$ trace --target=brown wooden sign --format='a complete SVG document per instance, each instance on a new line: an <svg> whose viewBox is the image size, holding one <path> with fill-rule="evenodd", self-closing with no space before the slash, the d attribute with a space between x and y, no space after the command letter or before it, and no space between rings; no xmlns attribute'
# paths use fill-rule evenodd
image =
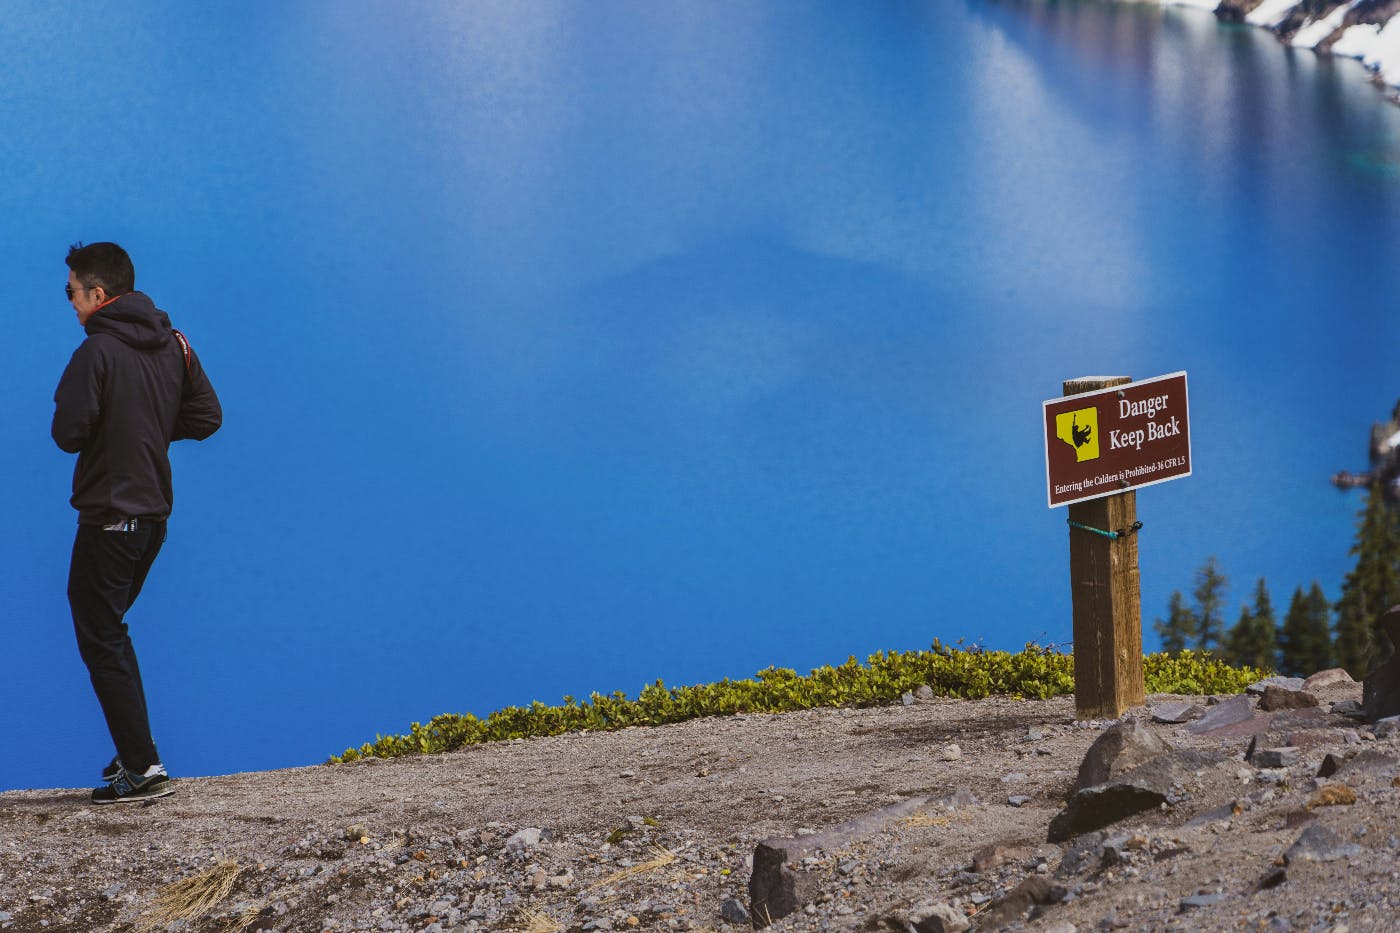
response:
<svg viewBox="0 0 1400 933"><path fill-rule="evenodd" d="M1180 372L1095 391L1044 401L1048 505L1053 508L1191 475L1186 372Z"/></svg>

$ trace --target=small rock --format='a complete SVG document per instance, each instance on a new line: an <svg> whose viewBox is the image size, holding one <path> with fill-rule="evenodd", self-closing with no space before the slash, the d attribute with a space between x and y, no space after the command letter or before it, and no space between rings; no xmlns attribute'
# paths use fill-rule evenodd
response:
<svg viewBox="0 0 1400 933"><path fill-rule="evenodd" d="M505 852L511 857L518 860L522 860L526 857L528 852L538 847L544 836L544 831L538 828L531 827L519 830L508 839L505 845Z"/></svg>
<svg viewBox="0 0 1400 933"><path fill-rule="evenodd" d="M1225 899L1226 895L1218 894L1199 895L1182 898L1179 902L1180 911L1184 912L1192 909L1196 909L1211 906Z"/></svg>
<svg viewBox="0 0 1400 933"><path fill-rule="evenodd" d="M1153 705L1152 710L1152 721L1167 724L1178 724L1199 719L1205 714L1205 709L1199 705L1180 702L1169 702Z"/></svg>
<svg viewBox="0 0 1400 933"><path fill-rule="evenodd" d="M1299 761L1301 749L1291 746L1256 750L1252 758L1252 763L1259 768L1285 768L1291 766Z"/></svg>
<svg viewBox="0 0 1400 933"><path fill-rule="evenodd" d="M915 692L916 698L922 702L930 702L936 697L933 688L927 684L923 684Z"/></svg>
<svg viewBox="0 0 1400 933"><path fill-rule="evenodd" d="M1282 710L1311 708L1319 706L1320 702L1315 695L1299 690L1286 689L1274 684L1269 684L1263 691L1258 707L1259 711L1270 712Z"/></svg>
<svg viewBox="0 0 1400 933"><path fill-rule="evenodd" d="M955 744L950 744L941 749L941 758L945 761L957 761L962 759L962 753L959 745Z"/></svg>
<svg viewBox="0 0 1400 933"><path fill-rule="evenodd" d="M751 920L749 913L743 903L736 898L730 898L723 903L720 909L720 916L725 922L736 925L749 924Z"/></svg>
<svg viewBox="0 0 1400 933"><path fill-rule="evenodd" d="M962 912L948 904L940 903L911 911L910 918L914 930L918 933L962 933L970 928L970 921Z"/></svg>
<svg viewBox="0 0 1400 933"><path fill-rule="evenodd" d="M1344 668L1333 668L1314 673L1305 679L1303 685L1303 690L1311 690L1339 684L1348 684L1356 682Z"/></svg>
<svg viewBox="0 0 1400 933"><path fill-rule="evenodd" d="M1013 807L1019 808L1031 802L1032 798L1025 795L1015 795L1008 798L1008 804Z"/></svg>
<svg viewBox="0 0 1400 933"><path fill-rule="evenodd" d="M1218 699L1209 708L1204 716L1186 727L1191 734L1203 734L1221 731L1235 731L1228 727L1240 727L1254 718L1255 713L1249 697L1244 695L1236 695L1222 700Z"/></svg>
<svg viewBox="0 0 1400 933"><path fill-rule="evenodd" d="M913 693L906 691L901 695L901 701L904 706L910 706L914 705L916 701Z"/></svg>
<svg viewBox="0 0 1400 933"><path fill-rule="evenodd" d="M1012 772L1002 776L1000 780L1004 783L1020 783L1029 780L1029 775L1021 772Z"/></svg>
<svg viewBox="0 0 1400 933"><path fill-rule="evenodd" d="M1065 878L1080 874L1097 865L1100 859L1100 847L1108 834L1100 831L1076 836L1067 846L1055 873L1057 877Z"/></svg>
<svg viewBox="0 0 1400 933"><path fill-rule="evenodd" d="M1379 739L1390 738L1400 733L1400 716L1392 716L1381 719L1376 722L1372 733Z"/></svg>
<svg viewBox="0 0 1400 933"><path fill-rule="evenodd" d="M1305 829L1284 856L1285 864L1292 864L1299 861L1331 861L1360 854L1362 850L1359 845L1352 843L1345 843L1336 832L1324 824L1314 824Z"/></svg>

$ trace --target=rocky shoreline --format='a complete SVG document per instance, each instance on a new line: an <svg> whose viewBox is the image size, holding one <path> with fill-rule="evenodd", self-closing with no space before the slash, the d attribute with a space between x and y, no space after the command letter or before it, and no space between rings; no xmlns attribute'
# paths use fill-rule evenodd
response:
<svg viewBox="0 0 1400 933"><path fill-rule="evenodd" d="M1374 82L1388 90L1388 99L1400 104L1400 4L1400 0L1212 0L1146 0L1164 5L1183 6L1210 11L1222 22L1248 24L1268 29L1288 46L1311 49L1321 55L1333 55L1360 60L1372 73Z"/></svg>
<svg viewBox="0 0 1400 933"><path fill-rule="evenodd" d="M1360 685L1331 674L1231 698L1157 696L1116 723L1076 721L1071 699L960 701L910 695L893 707L720 717L669 726L506 742L440 755L177 781L176 795L134 806L91 807L80 789L0 793L0 929L16 931L408 931L436 933L750 929L769 920L776 931L1113 930L1371 930L1389 926L1400 897L1400 724L1366 721ZM192 903L192 919L177 919L176 908Z"/></svg>

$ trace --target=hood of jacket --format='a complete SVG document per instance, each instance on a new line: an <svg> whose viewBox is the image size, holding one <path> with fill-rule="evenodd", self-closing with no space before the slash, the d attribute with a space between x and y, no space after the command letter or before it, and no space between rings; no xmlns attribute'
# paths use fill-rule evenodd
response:
<svg viewBox="0 0 1400 933"><path fill-rule="evenodd" d="M156 308L150 298L141 292L131 292L121 296L92 314L85 323L85 330L88 335L108 334L116 337L132 347L140 349L155 349L166 345L171 338L172 329L170 321L166 313Z"/></svg>

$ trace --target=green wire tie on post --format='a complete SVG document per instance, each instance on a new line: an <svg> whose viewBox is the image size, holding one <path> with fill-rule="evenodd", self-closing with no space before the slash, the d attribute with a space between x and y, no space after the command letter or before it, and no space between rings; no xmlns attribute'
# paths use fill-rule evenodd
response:
<svg viewBox="0 0 1400 933"><path fill-rule="evenodd" d="M1142 521L1135 521L1130 528L1113 531L1100 529L1067 519L1067 523L1072 527L1097 534L1113 540L1137 533L1143 526Z"/></svg>

